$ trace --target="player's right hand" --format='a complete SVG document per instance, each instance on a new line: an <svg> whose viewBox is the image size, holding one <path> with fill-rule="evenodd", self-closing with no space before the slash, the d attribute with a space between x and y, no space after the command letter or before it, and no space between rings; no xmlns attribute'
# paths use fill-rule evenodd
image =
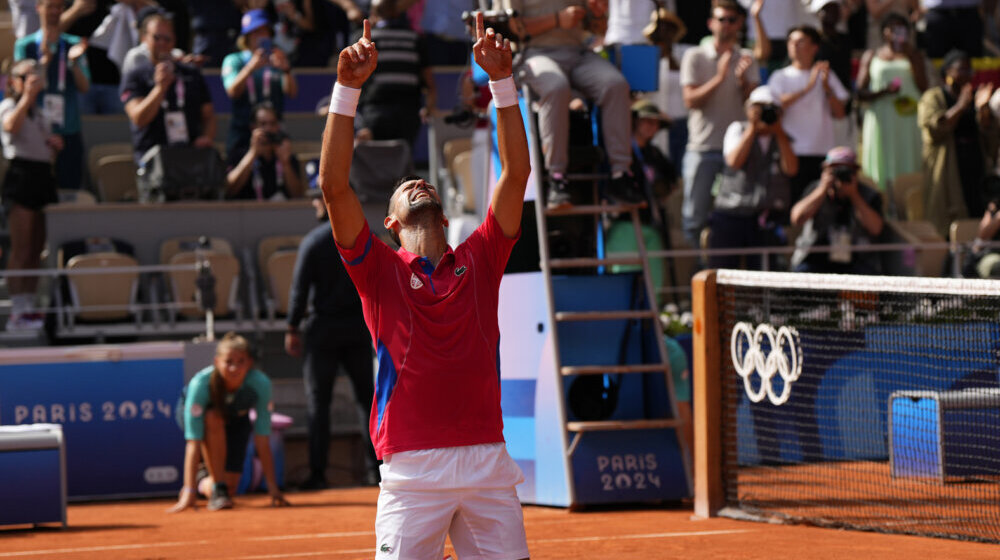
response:
<svg viewBox="0 0 1000 560"><path fill-rule="evenodd" d="M363 35L357 42L343 49L338 57L337 70L337 82L347 87L360 88L372 73L377 65L378 52L371 38L371 30L370 23L366 18L363 22Z"/></svg>

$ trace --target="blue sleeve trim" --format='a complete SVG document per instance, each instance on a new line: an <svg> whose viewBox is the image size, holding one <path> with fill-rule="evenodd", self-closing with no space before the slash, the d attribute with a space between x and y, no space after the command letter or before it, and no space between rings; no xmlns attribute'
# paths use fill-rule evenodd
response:
<svg viewBox="0 0 1000 560"><path fill-rule="evenodd" d="M355 259L349 261L343 258L342 254L342 259L346 264L350 266L354 266L359 264L363 261L370 251L372 246L374 234L370 233L365 245L364 251L360 256Z"/></svg>

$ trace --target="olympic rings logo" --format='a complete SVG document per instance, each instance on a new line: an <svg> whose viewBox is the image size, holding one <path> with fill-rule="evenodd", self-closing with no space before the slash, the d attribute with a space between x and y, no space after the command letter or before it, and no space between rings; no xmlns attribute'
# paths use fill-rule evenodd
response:
<svg viewBox="0 0 1000 560"><path fill-rule="evenodd" d="M761 402L766 396L771 403L777 406L784 404L790 396L792 383L800 377L802 366L802 357L798 333L794 328L783 326L777 329L768 324L761 324L754 329L750 323L740 322L733 328L731 339L731 349L733 364L738 375L743 378L746 394L753 403ZM781 392L776 394L772 381L776 373L783 380ZM760 387L754 391L750 376L755 373L760 377ZM765 354L762 344L766 340L767 353Z"/></svg>

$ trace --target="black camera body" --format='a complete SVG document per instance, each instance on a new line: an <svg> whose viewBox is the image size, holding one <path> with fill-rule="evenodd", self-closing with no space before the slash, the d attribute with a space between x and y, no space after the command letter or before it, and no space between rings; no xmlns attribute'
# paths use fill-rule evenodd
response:
<svg viewBox="0 0 1000 560"><path fill-rule="evenodd" d="M515 43L519 36L513 30L511 26L511 20L519 16L516 10L509 9L507 10L491 10L483 11L484 28L492 28L495 32ZM473 38L475 37L475 24L476 14L480 12L478 11L463 11L461 17L467 26Z"/></svg>
<svg viewBox="0 0 1000 560"><path fill-rule="evenodd" d="M850 183L853 179L855 175L855 169L853 166L843 165L838 165L833 168L833 175L836 181L843 183Z"/></svg>
<svg viewBox="0 0 1000 560"><path fill-rule="evenodd" d="M280 132L269 132L264 135L268 143L276 146L279 145L287 138L287 134Z"/></svg>
<svg viewBox="0 0 1000 560"><path fill-rule="evenodd" d="M768 125L771 125L777 122L780 109L776 106L772 104L766 104L761 107L761 121Z"/></svg>

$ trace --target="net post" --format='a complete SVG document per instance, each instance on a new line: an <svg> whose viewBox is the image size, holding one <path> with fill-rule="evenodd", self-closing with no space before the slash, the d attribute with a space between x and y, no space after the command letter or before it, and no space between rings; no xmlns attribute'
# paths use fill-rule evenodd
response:
<svg viewBox="0 0 1000 560"><path fill-rule="evenodd" d="M693 341L693 400L695 448L694 453L694 512L696 517L706 518L715 516L724 506L724 482L722 474L721 409L722 402L721 391L719 321L715 270L705 270L696 274L692 280L692 309L694 318Z"/></svg>

